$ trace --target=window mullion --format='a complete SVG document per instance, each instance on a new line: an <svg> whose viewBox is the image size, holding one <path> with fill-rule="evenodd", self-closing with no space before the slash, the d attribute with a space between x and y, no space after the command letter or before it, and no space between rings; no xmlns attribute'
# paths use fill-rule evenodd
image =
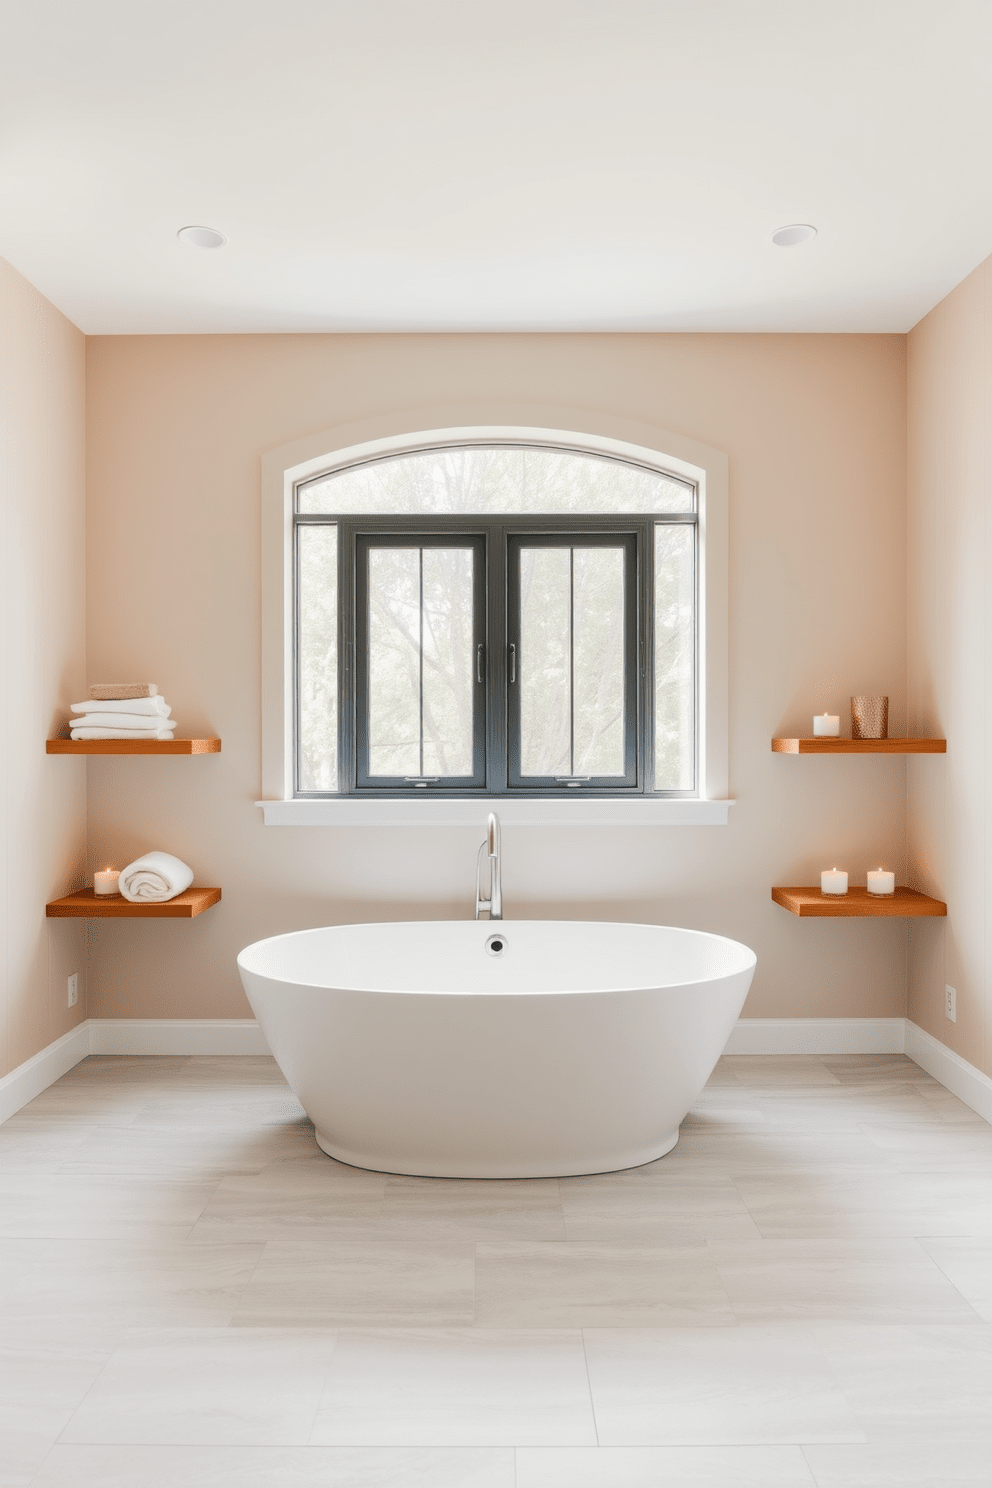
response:
<svg viewBox="0 0 992 1488"><path fill-rule="evenodd" d="M420 546L418 552L418 613L419 631L418 640L419 654L418 658L419 670L419 775L424 777L424 603L423 580L423 546Z"/></svg>
<svg viewBox="0 0 992 1488"><path fill-rule="evenodd" d="M570 730L569 769L570 775L575 776L575 699L574 676L574 645L575 637L574 614L574 547L569 547L569 726Z"/></svg>
<svg viewBox="0 0 992 1488"><path fill-rule="evenodd" d="M655 711L654 707L655 587L654 569L655 561L655 529L653 521L646 521L641 530L637 579L639 600L638 612L639 665L637 678L639 723L639 736L641 743L642 788L646 794L653 791L655 782Z"/></svg>
<svg viewBox="0 0 992 1488"><path fill-rule="evenodd" d="M356 685L355 672L357 652L356 643L356 552L354 523L342 519L339 524L339 665L341 669L341 683L339 691L339 788L349 794L355 790L357 745L356 726Z"/></svg>
<svg viewBox="0 0 992 1488"><path fill-rule="evenodd" d="M486 783L489 793L500 794L506 790L508 778L507 765L507 654L508 632L507 589L507 541L505 524L497 522L489 525L487 545L487 588L485 622L486 646L485 688L486 696Z"/></svg>

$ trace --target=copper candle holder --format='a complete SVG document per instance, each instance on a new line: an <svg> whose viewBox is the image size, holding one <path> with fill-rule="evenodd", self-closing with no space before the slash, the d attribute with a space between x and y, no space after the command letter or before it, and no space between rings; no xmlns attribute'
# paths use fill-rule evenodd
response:
<svg viewBox="0 0 992 1488"><path fill-rule="evenodd" d="M852 739L884 739L888 737L888 697L870 696L851 696Z"/></svg>

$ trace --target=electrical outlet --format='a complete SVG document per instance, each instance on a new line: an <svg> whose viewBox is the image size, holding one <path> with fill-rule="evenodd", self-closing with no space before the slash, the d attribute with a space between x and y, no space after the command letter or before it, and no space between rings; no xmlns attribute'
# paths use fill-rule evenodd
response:
<svg viewBox="0 0 992 1488"><path fill-rule="evenodd" d="M949 984L945 986L945 1016L949 1021L956 1022L956 989Z"/></svg>
<svg viewBox="0 0 992 1488"><path fill-rule="evenodd" d="M75 973L68 977L68 1005L70 1008L76 1005L78 1000L78 973Z"/></svg>

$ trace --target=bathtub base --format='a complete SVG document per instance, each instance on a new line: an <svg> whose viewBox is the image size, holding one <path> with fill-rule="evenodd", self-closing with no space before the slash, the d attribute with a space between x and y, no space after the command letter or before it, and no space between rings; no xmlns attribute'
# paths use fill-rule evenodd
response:
<svg viewBox="0 0 992 1488"><path fill-rule="evenodd" d="M512 1179L587 1176L636 1168L652 1162L666 1155L676 1146L681 1132L677 1130L661 1142L642 1149L620 1151L607 1155L600 1154L588 1161L573 1157L556 1159L550 1154L514 1161L479 1158L425 1158L412 1162L396 1155L367 1153L343 1148L315 1129L316 1143L327 1156L352 1167L395 1175L443 1178Z"/></svg>

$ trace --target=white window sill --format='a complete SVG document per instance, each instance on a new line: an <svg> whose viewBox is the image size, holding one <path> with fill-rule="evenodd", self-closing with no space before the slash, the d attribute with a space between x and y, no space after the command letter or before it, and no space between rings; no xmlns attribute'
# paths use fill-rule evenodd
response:
<svg viewBox="0 0 992 1488"><path fill-rule="evenodd" d="M667 826L726 826L734 800L666 799L518 799L483 797L476 798L428 799L311 799L265 800L255 803L263 810L265 826L484 826L490 809L496 811L503 825L520 826L642 827Z"/></svg>

